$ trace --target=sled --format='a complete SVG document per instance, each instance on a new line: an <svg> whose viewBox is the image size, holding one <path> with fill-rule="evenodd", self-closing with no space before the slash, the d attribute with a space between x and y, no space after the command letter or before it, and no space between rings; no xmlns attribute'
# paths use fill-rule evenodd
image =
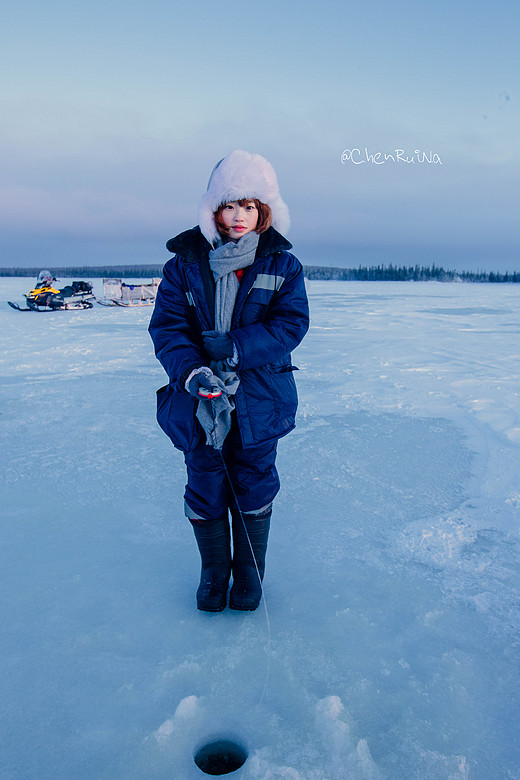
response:
<svg viewBox="0 0 520 780"><path fill-rule="evenodd" d="M101 305L108 306L117 306L130 307L154 305L158 287L162 279L154 277L151 283L145 283L129 284L125 283L120 279L103 279L103 298L97 298L97 302Z"/></svg>

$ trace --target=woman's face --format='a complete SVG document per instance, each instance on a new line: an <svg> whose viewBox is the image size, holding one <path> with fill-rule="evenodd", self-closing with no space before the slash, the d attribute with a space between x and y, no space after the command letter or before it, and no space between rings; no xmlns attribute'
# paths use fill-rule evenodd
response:
<svg viewBox="0 0 520 780"><path fill-rule="evenodd" d="M221 219L225 226L227 234L231 239L238 239L250 232L255 230L258 220L258 210L253 200L249 200L242 206L236 201L226 203L221 212Z"/></svg>

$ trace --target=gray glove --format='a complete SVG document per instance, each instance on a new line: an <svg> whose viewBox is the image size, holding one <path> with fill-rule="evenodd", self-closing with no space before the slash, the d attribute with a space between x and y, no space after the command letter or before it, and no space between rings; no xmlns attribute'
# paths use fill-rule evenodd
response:
<svg viewBox="0 0 520 780"><path fill-rule="evenodd" d="M199 394L199 390L213 391L217 393L220 391L218 380L209 367L200 367L186 383L186 389L192 396L199 399L204 396Z"/></svg>

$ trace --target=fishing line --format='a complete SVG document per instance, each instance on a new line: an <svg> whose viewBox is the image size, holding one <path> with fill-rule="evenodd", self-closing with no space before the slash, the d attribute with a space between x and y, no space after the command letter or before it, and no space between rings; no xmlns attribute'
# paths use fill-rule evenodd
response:
<svg viewBox="0 0 520 780"><path fill-rule="evenodd" d="M260 698L256 706L260 706L263 700L267 688L268 680L270 673L271 651L271 628L269 614L261 577L260 574L252 545L238 500L222 450L221 448L219 451L226 474L236 506L238 510L245 533L254 563L258 578L262 595L265 615L266 619L267 635L267 665L264 683Z"/></svg>
<svg viewBox="0 0 520 780"><path fill-rule="evenodd" d="M271 627L268 608L262 581L251 541L247 529L244 518L227 464L223 454L223 446L219 447L216 446L216 418L213 403L213 397L208 395L206 398L210 403L212 417L214 425L211 433L214 442L213 446L219 453L235 504L237 508L247 540L258 578L260 586L262 597L266 621L267 635L267 664L263 688L259 700L255 706L259 707L262 702L267 689L268 681L270 675L271 657Z"/></svg>

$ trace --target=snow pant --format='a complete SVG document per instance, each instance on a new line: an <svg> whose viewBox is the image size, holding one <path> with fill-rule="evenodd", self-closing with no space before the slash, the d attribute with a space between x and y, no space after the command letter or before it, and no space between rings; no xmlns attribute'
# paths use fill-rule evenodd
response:
<svg viewBox="0 0 520 780"><path fill-rule="evenodd" d="M184 454L188 479L184 496L186 516L191 520L214 520L227 513L228 509L236 506L233 491L236 495L240 511L247 513L255 513L271 504L279 490L280 484L275 464L277 445L276 441L243 448L236 420L237 415L233 414L232 427L225 440L221 455L216 449L203 443L199 444L193 451ZM222 456L227 467L233 490L231 489Z"/></svg>

